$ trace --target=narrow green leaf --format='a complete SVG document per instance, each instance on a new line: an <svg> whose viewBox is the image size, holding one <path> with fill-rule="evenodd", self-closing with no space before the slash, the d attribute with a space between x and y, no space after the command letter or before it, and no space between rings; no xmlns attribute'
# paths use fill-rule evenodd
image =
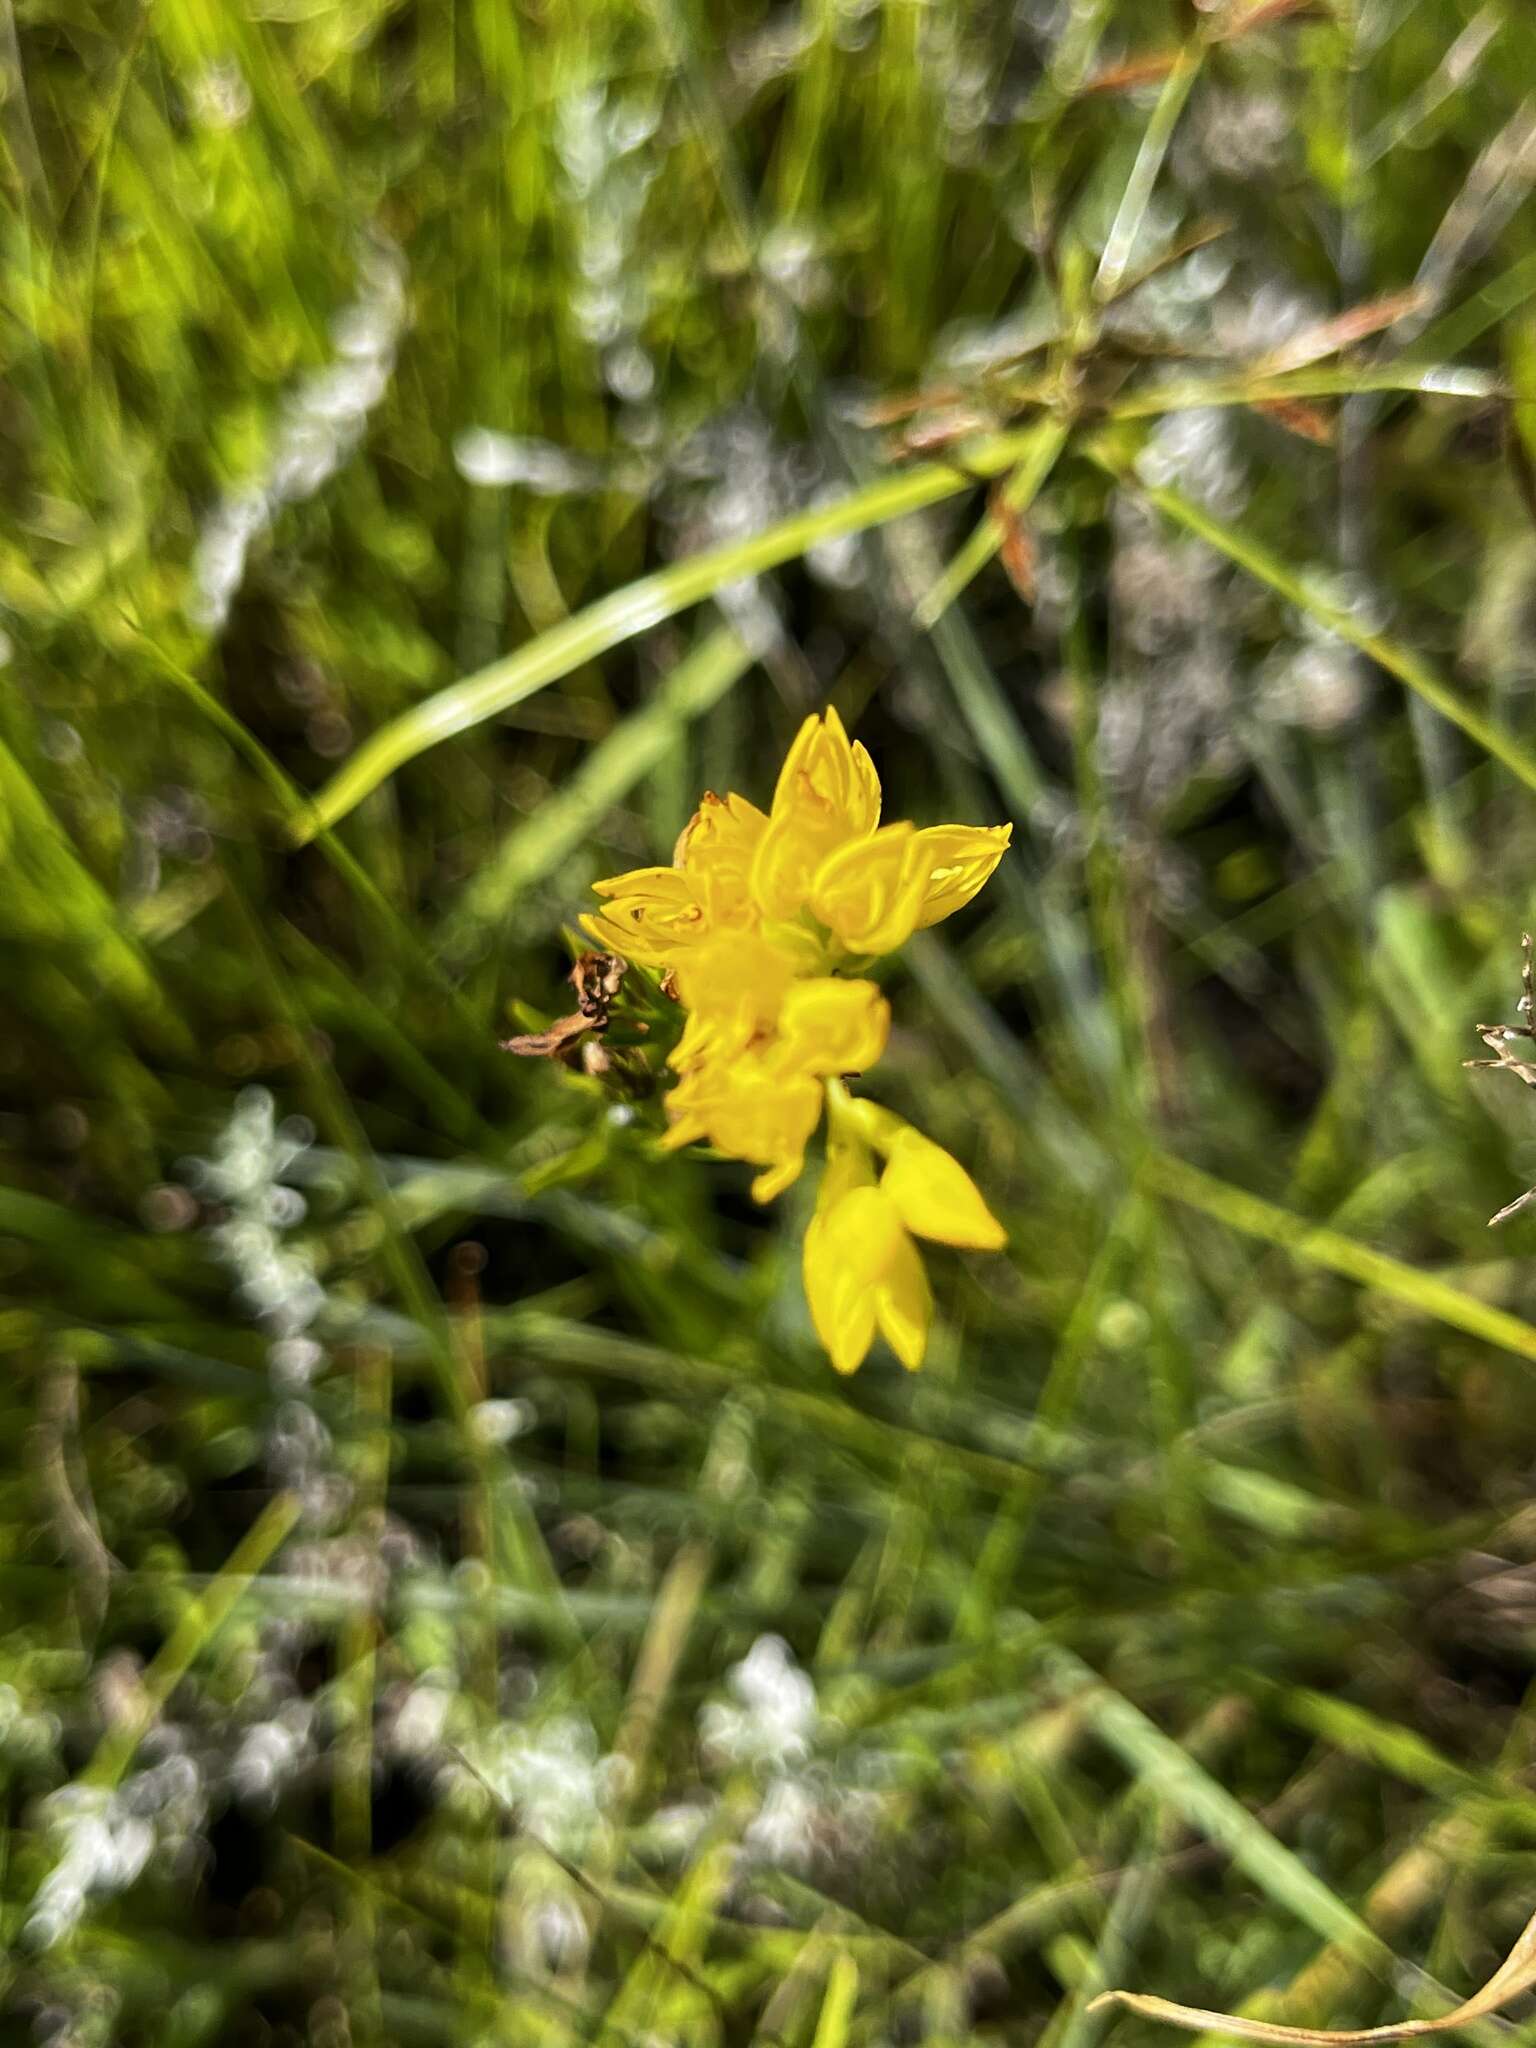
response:
<svg viewBox="0 0 1536 2048"><path fill-rule="evenodd" d="M1146 484L1099 443L1087 451L1129 488L1136 491L1176 523L1200 538L1396 677L1429 706L1458 727L1532 789L1536 789L1536 757L1452 691L1426 661L1372 629L1251 536L1223 522L1173 488Z"/></svg>
<svg viewBox="0 0 1536 2048"><path fill-rule="evenodd" d="M1416 393L1484 400L1502 395L1503 381L1490 373L1455 364L1414 358L1379 367L1316 369L1207 379L1169 379L1144 385L1110 404L1110 416L1121 420L1165 415L1178 410L1258 405L1298 399L1336 397L1385 392Z"/></svg>
<svg viewBox="0 0 1536 2048"><path fill-rule="evenodd" d="M370 791L427 748L502 713L578 667L736 582L792 560L821 542L886 523L974 488L977 479L1005 473L1026 456L1035 439L1032 431L995 436L963 450L963 466L929 463L878 481L814 510L797 513L755 536L698 554L618 590L555 626L509 656L444 689L375 732L319 792L293 829L300 844L348 814Z"/></svg>
<svg viewBox="0 0 1536 2048"><path fill-rule="evenodd" d="M110 1787L120 1783L139 1746L187 1671L224 1625L248 1589L281 1546L300 1516L301 1504L294 1494L282 1493L273 1498L203 1592L186 1609L141 1680L133 1710L103 1737L83 1775L84 1783Z"/></svg>
<svg viewBox="0 0 1536 2048"><path fill-rule="evenodd" d="M1187 44L1176 57L1164 81L1152 111L1104 247L1094 285L1095 295L1102 303L1113 299L1128 270L1162 164L1205 52L1198 39Z"/></svg>
<svg viewBox="0 0 1536 2048"><path fill-rule="evenodd" d="M1081 1706L1093 1730L1150 1791L1231 1855L1234 1861L1266 1894L1319 1936L1367 1963L1387 1965L1392 1951L1303 1861L1281 1843L1186 1751L1072 1652L1044 1641L1038 1654L1055 1688Z"/></svg>
<svg viewBox="0 0 1536 2048"><path fill-rule="evenodd" d="M1244 1234L1281 1247L1301 1261L1326 1268L1396 1300L1414 1312L1444 1322L1518 1356L1536 1360L1536 1328L1505 1311L1480 1301L1436 1276L1418 1270L1324 1226L1316 1225L1166 1155L1148 1157L1142 1168L1143 1184L1212 1216Z"/></svg>

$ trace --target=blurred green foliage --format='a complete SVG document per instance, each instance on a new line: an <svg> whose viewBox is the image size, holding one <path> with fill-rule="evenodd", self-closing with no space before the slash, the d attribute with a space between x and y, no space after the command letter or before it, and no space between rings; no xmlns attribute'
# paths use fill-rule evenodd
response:
<svg viewBox="0 0 1536 2048"><path fill-rule="evenodd" d="M1478 1023L1514 1017L1535 847L1535 22L1508 0L1204 7L1125 0L805 0L805 4L6 0L0 11L0 646L3 993L0 1380L0 2007L17 2038L59 2043L732 2042L827 2048L990 2037L1092 2048L1106 1983L1349 2025L1481 1980L1530 1911L1536 1304L1529 1217L1484 1225L1533 1176L1530 1107L1513 1076L1464 1074ZM809 1335L796 1267L810 1186L757 1213L742 1169L653 1153L656 1108L496 1049L517 1019L562 1008L566 930L594 875L662 858L704 786L764 796L798 718L830 697L874 752L894 816L1015 820L1015 852L975 910L915 944L889 982L899 1025L879 1086L970 1165L1014 1235L1005 1260L949 1262L932 1365L835 1382Z"/></svg>

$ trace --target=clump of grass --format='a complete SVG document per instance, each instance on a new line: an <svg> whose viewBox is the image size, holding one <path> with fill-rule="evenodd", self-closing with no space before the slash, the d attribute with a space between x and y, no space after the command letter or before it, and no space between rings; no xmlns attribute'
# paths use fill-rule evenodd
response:
<svg viewBox="0 0 1536 2048"><path fill-rule="evenodd" d="M1108 1985L1301 2023L1364 2024L1483 1982L1526 1919L1535 1325L1528 1217L1484 1221L1530 1173L1523 1094L1461 1074L1475 1024L1502 1013L1532 865L1530 421L1532 27L1508 10L1074 4L965 9L396 6L85 11L41 0L0 20L6 424L0 547L0 830L5 845L0 1530L1 2010L36 2041L165 2044L755 2039L837 2048L1019 2031L1087 2048ZM1007 1256L948 1268L925 1372L877 1358L845 1385L818 1356L796 1273L807 1208L755 1212L743 1168L656 1159L643 1123L585 1078L504 1057L499 1040L561 1010L567 929L593 878L663 857L703 786L756 796L803 714L830 700L872 751L898 816L1014 820L1014 847L985 899L903 956L882 1092L971 1168L1010 1231ZM232 1129L266 1175L229 1178Z"/></svg>

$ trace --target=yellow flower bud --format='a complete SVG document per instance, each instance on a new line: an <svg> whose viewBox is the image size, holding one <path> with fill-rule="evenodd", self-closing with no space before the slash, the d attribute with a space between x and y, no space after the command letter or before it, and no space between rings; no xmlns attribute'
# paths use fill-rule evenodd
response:
<svg viewBox="0 0 1536 2048"><path fill-rule="evenodd" d="M893 1203L907 1229L932 1241L974 1250L999 1250L1007 1243L1007 1232L991 1213L972 1179L947 1150L908 1127L904 1127L889 1146L888 1162L879 1185Z"/></svg>
<svg viewBox="0 0 1536 2048"><path fill-rule="evenodd" d="M931 1296L921 1259L893 1203L879 1187L858 1183L857 1166L829 1164L816 1214L806 1236L803 1255L803 1279L813 1324L837 1371L852 1374L864 1360L877 1328L910 1371L922 1364L932 1312Z"/></svg>

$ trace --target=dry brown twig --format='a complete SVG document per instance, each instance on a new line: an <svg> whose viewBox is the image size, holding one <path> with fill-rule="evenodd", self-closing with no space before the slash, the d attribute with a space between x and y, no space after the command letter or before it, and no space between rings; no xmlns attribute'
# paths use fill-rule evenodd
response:
<svg viewBox="0 0 1536 2048"><path fill-rule="evenodd" d="M1536 1087L1536 1061L1518 1057L1512 1048L1519 1040L1536 1041L1536 976L1533 972L1533 942L1530 933L1522 935L1523 962L1521 998L1518 1007L1524 1021L1517 1025L1478 1025L1477 1032L1485 1047L1495 1056L1491 1059L1471 1060L1462 1063L1469 1069L1504 1069L1513 1073L1527 1086ZM1490 1217L1488 1227L1497 1226L1536 1201L1535 1185Z"/></svg>

